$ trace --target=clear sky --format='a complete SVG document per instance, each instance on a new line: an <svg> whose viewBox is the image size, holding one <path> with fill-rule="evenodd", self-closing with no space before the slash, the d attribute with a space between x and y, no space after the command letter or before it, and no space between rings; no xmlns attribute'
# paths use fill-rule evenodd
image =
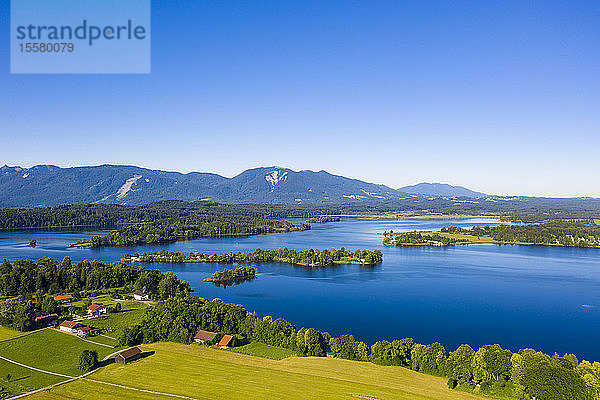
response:
<svg viewBox="0 0 600 400"><path fill-rule="evenodd" d="M457 184L488 193L561 196L600 195L600 1L400 1L290 1L152 1L152 73L148 75L11 75L9 55L9 1L0 0L0 25L4 39L0 41L0 164L27 166L45 163L66 166L114 163L177 171L211 171L230 177L250 167L276 165L299 169L321 170L396 187L428 180Z"/></svg>

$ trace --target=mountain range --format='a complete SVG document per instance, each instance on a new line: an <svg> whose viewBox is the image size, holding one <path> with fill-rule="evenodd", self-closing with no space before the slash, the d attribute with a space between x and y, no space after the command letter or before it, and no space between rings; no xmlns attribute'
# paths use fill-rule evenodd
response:
<svg viewBox="0 0 600 400"><path fill-rule="evenodd" d="M155 201L173 199L190 201L199 200L209 200L226 203L273 203L292 204L345 203L357 201L373 201L405 198L409 196L483 197L484 193L472 191L463 187L437 183L422 183L397 189L332 174L325 171L316 172L307 170L297 171L279 167L262 167L249 169L232 178L225 177L211 173L192 172L187 174L147 169L134 166L110 165L63 168L50 165L39 165L29 168L4 166L0 168L0 207L20 207L53 206L64 204L110 203L139 205Z"/></svg>

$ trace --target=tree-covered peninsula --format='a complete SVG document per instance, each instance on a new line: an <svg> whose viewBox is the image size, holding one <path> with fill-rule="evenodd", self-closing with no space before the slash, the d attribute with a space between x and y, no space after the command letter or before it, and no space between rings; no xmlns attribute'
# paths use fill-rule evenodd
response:
<svg viewBox="0 0 600 400"><path fill-rule="evenodd" d="M181 240L189 240L203 238L212 238L253 235L267 233L271 233L301 231L310 229L310 225L306 224L294 225L288 221L274 220L238 215L191 215L182 217L164 219L153 222L137 224L113 231L103 236L96 235L85 241L72 244L76 246L103 247L118 246L147 245L169 243Z"/></svg>
<svg viewBox="0 0 600 400"><path fill-rule="evenodd" d="M501 225L494 227L487 226L482 227L476 226L470 229L453 226L441 228L439 232L397 232L389 231L383 232L384 237L383 244L387 246L413 246L417 245L434 246L445 246L462 244L485 243L531 245L577 247L600 247L600 225L592 223L572 222L553 222L548 223L525 225Z"/></svg>
<svg viewBox="0 0 600 400"><path fill-rule="evenodd" d="M219 254L211 253L191 252L188 256L180 252L172 252L164 250L133 255L126 254L121 261L128 262L141 262L148 263L152 262L173 263L203 262L208 263L261 263L276 262L311 267L325 267L337 264L349 264L372 265L381 263L383 256L381 250L362 250L358 249L354 251L342 249L320 249L298 250L283 248L276 250L267 250L257 249L252 252L243 253L239 251L235 253L231 252Z"/></svg>

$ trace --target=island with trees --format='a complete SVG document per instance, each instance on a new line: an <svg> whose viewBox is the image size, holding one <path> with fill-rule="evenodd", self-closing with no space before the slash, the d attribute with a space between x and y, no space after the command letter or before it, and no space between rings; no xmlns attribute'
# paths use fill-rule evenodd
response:
<svg viewBox="0 0 600 400"><path fill-rule="evenodd" d="M78 247L108 247L161 244L174 242L180 240L190 240L204 238L215 238L237 236L244 236L260 234L301 231L310 229L310 225L302 224L294 225L287 221L266 219L248 216L206 215L193 215L183 217L169 218L147 223L140 223L113 231L103 236L96 235L85 241L80 241L72 245Z"/></svg>
<svg viewBox="0 0 600 400"><path fill-rule="evenodd" d="M552 222L547 223L524 225L508 225L504 224L494 227L487 226L482 227L476 226L470 229L453 226L445 227L436 232L397 232L389 231L383 232L384 237L383 244L387 246L445 246L465 244L484 243L571 247L600 248L600 225L594 223L574 222Z"/></svg>
<svg viewBox="0 0 600 400"><path fill-rule="evenodd" d="M275 262L310 267L325 267L340 264L374 265L382 262L383 256L381 250L348 250L342 247L341 249L327 249L321 250L317 249L299 250L284 248L276 250L266 250L258 249L244 253L240 252L229 252L220 254L212 253L191 252L188 256L180 252L172 252L164 250L133 255L127 254L122 258L122 262L138 262L149 263L153 262L170 263L191 263L195 262L206 263L264 263Z"/></svg>
<svg viewBox="0 0 600 400"><path fill-rule="evenodd" d="M337 216L325 215L326 216L321 216L309 218L307 221L307 223L311 224L315 223L319 224L333 222L339 222L341 217Z"/></svg>
<svg viewBox="0 0 600 400"><path fill-rule="evenodd" d="M215 271L213 275L209 278L204 279L205 283L206 282L218 283L227 285L228 284L239 283L252 280L256 278L256 269L252 267L248 266L241 266L234 270L230 269L226 269L222 271Z"/></svg>

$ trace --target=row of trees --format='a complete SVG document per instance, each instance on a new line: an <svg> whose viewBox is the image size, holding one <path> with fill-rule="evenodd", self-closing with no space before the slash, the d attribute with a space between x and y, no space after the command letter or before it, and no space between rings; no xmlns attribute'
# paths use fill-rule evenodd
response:
<svg viewBox="0 0 600 400"><path fill-rule="evenodd" d="M336 264L359 264L374 265L382 262L383 256L381 250L347 250L343 247L339 249L323 249L296 250L285 248L281 248L277 250L267 250L257 249L251 252L243 253L238 251L237 253L230 252L219 255L215 252L211 254L198 252L191 253L187 256L180 252L161 251L130 255L126 254L122 261L161 262L179 263L190 262L246 263L277 262L308 266L330 266Z"/></svg>
<svg viewBox="0 0 600 400"><path fill-rule="evenodd" d="M481 393L506 398L534 398L548 400L559 400L572 399L591 400L600 398L600 363L584 361L580 363L574 355L552 356L530 349L523 349L516 353L503 349L498 345L484 345L476 351L468 345L461 345L453 352L448 353L440 343L425 345L416 343L410 338L391 341L379 341L372 346L368 355L368 347L362 342L357 342L352 335L343 335L338 338L330 338L330 347L337 357L354 360L371 362L382 365L394 365L406 367L416 371L448 378L448 386L453 389L471 390L478 386Z"/></svg>
<svg viewBox="0 0 600 400"><path fill-rule="evenodd" d="M571 247L600 247L600 225L594 223L572 222L554 222L547 223L524 225L501 225L494 227L485 226L483 227L476 226L470 229L452 226L442 228L441 232L455 233L475 236L479 237L484 236L489 236L495 241L505 243L521 243L541 245L559 245Z"/></svg>
<svg viewBox="0 0 600 400"><path fill-rule="evenodd" d="M114 264L107 264L97 261L84 260L76 264L72 264L70 259L67 255L61 263L49 257L43 257L36 263L30 260L17 260L12 264L5 259L0 266L0 294L4 296L16 296L23 295L30 296L39 290L45 293L54 294L83 291L100 290L130 286L135 290L143 290L152 297L158 299L164 299L180 293L188 293L190 290L188 282L181 281L172 273L162 273L158 270L135 267L124 263Z"/></svg>
<svg viewBox="0 0 600 400"><path fill-rule="evenodd" d="M119 343L125 346L160 341L170 341L184 343L190 343L197 331L201 329L210 331L241 335L249 340L294 350L300 355L309 356L325 356L330 336L311 328L296 330L293 325L281 318L273 320L270 316L260 318L255 314L247 312L242 305L227 304L218 298L210 301L194 296L179 296L159 303L147 311L140 324L125 329L119 339Z"/></svg>
<svg viewBox="0 0 600 400"><path fill-rule="evenodd" d="M203 238L212 238L261 234L266 233L300 231L310 229L310 225L304 224L294 225L288 221L272 220L248 216L208 215L192 215L183 217L169 218L147 223L142 223L115 230L103 236L95 235L87 241L74 243L80 245L95 247L146 245L168 243L180 240L189 240Z"/></svg>

